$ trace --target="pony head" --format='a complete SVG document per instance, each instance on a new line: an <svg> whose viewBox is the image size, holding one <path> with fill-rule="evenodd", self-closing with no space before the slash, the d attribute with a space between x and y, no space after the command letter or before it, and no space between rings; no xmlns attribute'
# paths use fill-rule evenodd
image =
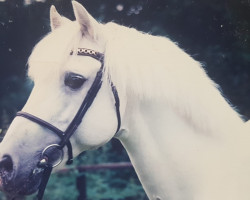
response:
<svg viewBox="0 0 250 200"><path fill-rule="evenodd" d="M74 13L77 21L71 21L59 15L54 6L51 7L50 14L51 27L52 31L37 44L32 53L29 59L29 76L34 82L34 87L30 96L22 111L28 113L41 119L64 132L72 121L94 81L97 73L102 66L102 62L90 56L79 56L76 52L78 48L86 48L103 53L105 42L101 35L101 32L104 26L91 17L81 4L73 2ZM0 186L3 191L13 195L26 195L35 192L38 188L41 182L43 171L38 165L43 156L46 147L55 144L59 144L61 140L59 136L49 129L23 117L17 116L13 121L0 147ZM117 112L115 106L115 100L110 80L106 73L103 73L102 80L102 84L91 105L87 111L78 127L70 139L73 148L74 156L85 150L97 148L110 140L115 135L117 127ZM46 152L51 163L57 161L61 155L55 155L55 149L51 148Z"/></svg>

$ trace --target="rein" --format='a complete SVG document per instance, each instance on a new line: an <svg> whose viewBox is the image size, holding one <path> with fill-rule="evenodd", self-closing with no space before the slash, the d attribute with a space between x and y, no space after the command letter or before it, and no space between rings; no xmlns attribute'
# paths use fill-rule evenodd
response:
<svg viewBox="0 0 250 200"><path fill-rule="evenodd" d="M68 153L68 159L66 163L67 165L72 164L73 160L73 153L72 146L70 140L71 137L75 132L80 124L81 124L82 120L89 108L92 104L101 87L103 82L104 64L103 60L104 56L103 54L90 49L82 48L77 48L77 55L82 56L88 56L93 58L101 62L101 66L97 73L95 78L93 82L75 116L65 131L62 131L58 128L48 122L29 113L21 111L17 112L16 116L22 117L40 125L41 126L46 128L53 132L59 136L61 140L58 144L52 144L46 147L42 152L42 159L38 162L37 167L43 169L43 175L42 180L39 187L37 198L38 200L42 200L45 189L53 168L60 164L64 157L63 148L67 145ZM120 111L120 102L118 94L116 88L110 80L111 88L114 97L117 119L117 127L116 134L120 129L121 122ZM46 153L54 149L60 151L60 158L58 162L54 164L49 162L49 157ZM69 54L73 56L73 51Z"/></svg>

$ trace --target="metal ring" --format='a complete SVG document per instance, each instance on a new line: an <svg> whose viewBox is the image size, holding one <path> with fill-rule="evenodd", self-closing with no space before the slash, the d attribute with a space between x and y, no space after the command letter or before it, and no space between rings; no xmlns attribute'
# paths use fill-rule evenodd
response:
<svg viewBox="0 0 250 200"><path fill-rule="evenodd" d="M52 166L53 168L57 166L63 161L64 155L64 151L62 151L64 150L57 148L61 146L57 144L52 144L50 145L45 148L44 149L42 152L42 156L44 156L45 152L49 149L54 147L58 149L60 152L61 150L61 155L59 161L53 165Z"/></svg>

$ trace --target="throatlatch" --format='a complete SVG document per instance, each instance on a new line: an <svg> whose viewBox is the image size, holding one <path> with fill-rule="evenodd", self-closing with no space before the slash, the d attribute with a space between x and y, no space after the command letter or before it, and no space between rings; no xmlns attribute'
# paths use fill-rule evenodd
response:
<svg viewBox="0 0 250 200"><path fill-rule="evenodd" d="M82 121L82 120L89 108L92 104L97 94L101 87L103 82L104 64L103 60L104 56L103 54L90 49L82 48L78 48L76 54L82 56L89 56L101 62L101 66L97 73L95 78L82 103L75 116L65 131L62 131L53 125L33 115L26 112L21 111L16 114L16 116L23 117L46 128L55 133L59 136L61 140L59 144L52 144L46 147L43 151L41 156L42 158L38 164L38 167L43 169L43 177L39 189L37 197L38 200L42 199L48 181L53 168L60 164L63 158L63 148L67 145L68 153L68 159L67 164L71 164L73 161L73 157L72 146L70 142L70 138L74 133ZM117 127L116 134L120 129L121 122L120 111L120 102L117 90L113 83L110 80L111 88L114 97L117 119ZM54 151L56 149L62 153L59 160L57 163L53 164L49 162L49 158L46 154L47 151L52 150L53 147ZM74 53L73 51L69 54L71 55Z"/></svg>

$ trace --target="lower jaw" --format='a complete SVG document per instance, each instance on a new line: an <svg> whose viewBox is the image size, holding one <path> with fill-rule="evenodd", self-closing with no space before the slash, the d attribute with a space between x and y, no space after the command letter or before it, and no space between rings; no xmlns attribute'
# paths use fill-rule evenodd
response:
<svg viewBox="0 0 250 200"><path fill-rule="evenodd" d="M7 187L1 186L1 191L6 194L7 197L11 197L9 198L12 199L22 196L25 196L33 194L36 192L37 192L38 188L35 184L29 184L30 186L23 184L21 188L17 189L19 188L13 187ZM31 186L33 187L30 187Z"/></svg>
<svg viewBox="0 0 250 200"><path fill-rule="evenodd" d="M7 197L10 197L10 199L15 199L15 198L29 195L34 194L37 190L38 189L34 189L30 190L23 190L17 191L19 190L8 192L5 193Z"/></svg>

